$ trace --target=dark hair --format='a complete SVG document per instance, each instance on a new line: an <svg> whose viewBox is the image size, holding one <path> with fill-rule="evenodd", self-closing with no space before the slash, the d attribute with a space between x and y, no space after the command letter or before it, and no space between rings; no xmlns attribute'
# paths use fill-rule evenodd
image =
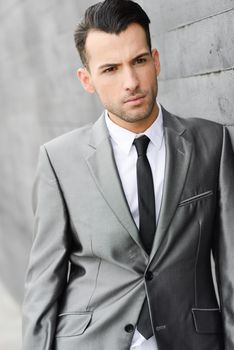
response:
<svg viewBox="0 0 234 350"><path fill-rule="evenodd" d="M148 46L151 52L151 40L149 28L150 19L140 5L133 1L129 0L106 0L89 7L86 11L84 17L79 24L78 24L74 34L75 44L80 56L82 63L86 66L88 63L87 53L86 52L85 47L87 36L90 30L100 30L109 33L118 34L125 30L132 23L136 23L142 26L145 32Z"/></svg>

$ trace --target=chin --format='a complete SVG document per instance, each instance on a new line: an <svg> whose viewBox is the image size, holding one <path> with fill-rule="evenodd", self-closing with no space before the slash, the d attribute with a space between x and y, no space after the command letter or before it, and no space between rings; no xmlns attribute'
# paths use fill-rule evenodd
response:
<svg viewBox="0 0 234 350"><path fill-rule="evenodd" d="M141 116L137 115L139 116L129 116L125 118L121 118L127 122L132 123L134 123L144 121L148 119L149 118L148 114L147 116Z"/></svg>

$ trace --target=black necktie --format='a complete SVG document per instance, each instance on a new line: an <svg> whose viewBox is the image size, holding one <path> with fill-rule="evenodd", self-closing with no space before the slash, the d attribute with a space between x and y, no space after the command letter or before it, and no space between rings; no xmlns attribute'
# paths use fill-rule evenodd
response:
<svg viewBox="0 0 234 350"><path fill-rule="evenodd" d="M146 135L142 136L134 140L134 144L136 148L138 156L137 163L137 181L138 193L139 223L139 231L141 240L144 247L147 253L150 254L154 238L156 227L155 202L153 179L150 165L148 159L146 155L148 145L150 140ZM147 299L145 299L138 321L137 327L139 332L147 339L153 335Z"/></svg>
<svg viewBox="0 0 234 350"><path fill-rule="evenodd" d="M155 209L155 201L153 179L150 165L148 159L146 155L148 145L150 140L146 135L142 136L134 140L134 144L136 148L138 156L137 163L137 178L138 196L139 222L139 230L142 243L147 253L150 254L154 238L156 226Z"/></svg>

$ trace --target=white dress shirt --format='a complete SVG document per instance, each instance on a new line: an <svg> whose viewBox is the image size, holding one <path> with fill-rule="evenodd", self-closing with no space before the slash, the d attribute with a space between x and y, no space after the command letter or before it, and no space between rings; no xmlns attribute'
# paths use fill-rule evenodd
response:
<svg viewBox="0 0 234 350"><path fill-rule="evenodd" d="M105 118L106 124L109 132L115 158L116 164L125 194L128 204L134 220L139 229L139 218L138 201L137 182L136 163L138 158L135 146L133 144L134 139L142 135L142 134L136 134L126 129L119 126L110 120L110 119L106 110ZM163 187L165 164L165 147L163 123L163 119L161 107L158 103L159 113L157 118L155 121L143 134L148 136L150 140L147 150L147 156L151 167L153 178L155 196L156 214L156 220L158 220L161 203ZM130 350L157 350L157 344L154 336L147 340L136 329L132 341Z"/></svg>

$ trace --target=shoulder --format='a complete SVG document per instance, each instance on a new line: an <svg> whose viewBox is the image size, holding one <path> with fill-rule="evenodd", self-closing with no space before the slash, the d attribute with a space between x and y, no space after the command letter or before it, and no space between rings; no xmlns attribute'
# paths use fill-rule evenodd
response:
<svg viewBox="0 0 234 350"><path fill-rule="evenodd" d="M48 147L49 148L53 147L66 146L64 145L76 142L75 143L80 141L81 142L87 139L87 138L90 134L90 131L93 125L93 123L90 123L86 125L68 132L57 137L45 143L44 146Z"/></svg>
<svg viewBox="0 0 234 350"><path fill-rule="evenodd" d="M223 125L220 124L206 119L200 118L190 118L186 119L183 119L183 122L186 128L191 134L192 135L194 140L202 142L203 141L213 143L222 143L223 135Z"/></svg>
<svg viewBox="0 0 234 350"><path fill-rule="evenodd" d="M61 135L45 143L42 147L44 147L48 153L49 157L60 157L65 154L68 155L74 153L74 150L76 150L76 153L82 152L82 149L86 147L89 142L90 136L91 131L94 123L90 123L86 125Z"/></svg>
<svg viewBox="0 0 234 350"><path fill-rule="evenodd" d="M192 142L195 147L206 154L211 156L212 154L219 157L222 151L224 129L223 125L206 119L200 118L192 118L190 119L186 119L185 124L190 133Z"/></svg>
<svg viewBox="0 0 234 350"><path fill-rule="evenodd" d="M203 118L187 118L176 117L179 118L184 125L190 130L196 132L198 131L206 133L206 132L213 131L221 132L222 133L223 126L220 124L216 122Z"/></svg>
<svg viewBox="0 0 234 350"><path fill-rule="evenodd" d="M167 134L166 128L171 129L174 135L173 137L179 136L182 137L181 140L186 140L192 147L194 156L200 156L202 153L205 157L209 157L210 159L219 158L221 154L222 150L224 137L225 133L225 127L219 123L208 120L204 118L190 118L188 115L188 118L181 117L170 113L163 109L164 126Z"/></svg>
<svg viewBox="0 0 234 350"><path fill-rule="evenodd" d="M188 118L178 116L174 114L167 112L165 109L163 114L165 118L166 125L173 128L179 130L185 134L187 133L192 139L196 141L201 140L206 140L206 142L212 142L220 140L220 142L223 138L223 131L224 127L222 124L209 120L205 118L198 117L192 118L188 116Z"/></svg>

